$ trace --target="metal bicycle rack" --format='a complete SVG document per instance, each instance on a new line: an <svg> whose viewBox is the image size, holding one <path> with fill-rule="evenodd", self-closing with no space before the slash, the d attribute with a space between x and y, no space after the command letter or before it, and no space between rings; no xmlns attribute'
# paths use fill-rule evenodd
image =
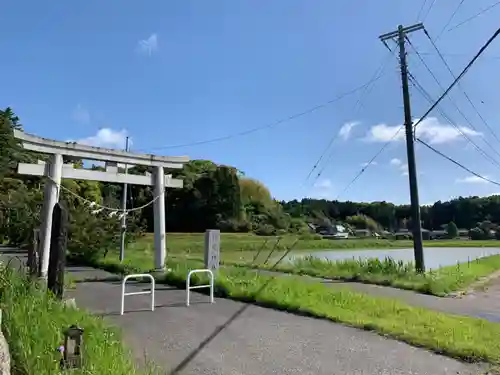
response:
<svg viewBox="0 0 500 375"><path fill-rule="evenodd" d="M214 276L212 271L208 269L194 269L196 270L191 270L188 274L186 280L186 294L187 292L186 301L186 306L190 306L190 290L195 289L210 288L210 303L214 303ZM198 273L205 273L209 274L210 282L209 284L193 286L190 285L190 279L192 275Z"/></svg>
<svg viewBox="0 0 500 375"><path fill-rule="evenodd" d="M153 276L149 274L132 274L124 277L122 281L121 296L121 315L125 314L124 313L124 304L125 296L151 294L151 311L154 311L155 305L155 280ZM145 291L125 293L126 283L131 278L135 279L140 278L149 278L151 287L150 291Z"/></svg>

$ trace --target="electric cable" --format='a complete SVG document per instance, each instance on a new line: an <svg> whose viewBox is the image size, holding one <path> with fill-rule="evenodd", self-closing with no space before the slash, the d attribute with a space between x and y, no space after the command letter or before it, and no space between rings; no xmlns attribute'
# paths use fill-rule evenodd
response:
<svg viewBox="0 0 500 375"><path fill-rule="evenodd" d="M448 94L455 85L460 81L470 68L489 46L498 36L500 33L500 27L494 33L480 49L472 59L455 79L451 84L445 91L437 100L425 113L414 125L414 129L431 113Z"/></svg>
<svg viewBox="0 0 500 375"><path fill-rule="evenodd" d="M500 163L495 159L488 154L479 146L455 124L455 122L445 113L443 109L438 106L436 108L440 113L457 131L461 136L465 138L468 142L472 144L475 149L488 161L498 168L500 168ZM409 81L413 83L414 86L431 105L435 101L430 95L416 79L409 71Z"/></svg>
<svg viewBox="0 0 500 375"><path fill-rule="evenodd" d="M378 157L397 136L402 129L403 129L404 125L401 125L394 134L377 152L370 160L369 162L365 163L361 169L348 184L337 196L334 200L337 200L357 181L370 165L374 164L373 163Z"/></svg>
<svg viewBox="0 0 500 375"><path fill-rule="evenodd" d="M428 9L426 13L423 17L421 22L423 23L425 20L429 15L436 1L437 0L433 0Z"/></svg>
<svg viewBox="0 0 500 375"><path fill-rule="evenodd" d="M444 92L444 87L420 54L418 50L414 47L410 40L407 38L410 45L415 52L422 63L438 85ZM477 148L481 153L486 155L490 159L500 168L500 164L496 160L489 155L476 144L457 127L455 123L447 116L446 116L451 125L455 127L460 133L463 136ZM479 132L475 126L468 118L463 112L449 94L448 99L453 105L459 113L474 131ZM500 152L494 148L491 144L487 139L483 139L485 143L489 146L494 153L500 157ZM412 75L413 79L416 80L416 78ZM433 100L429 103L432 104Z"/></svg>
<svg viewBox="0 0 500 375"><path fill-rule="evenodd" d="M496 140L500 143L500 139L488 123L481 114L463 87L459 82L458 86L462 91L467 100L478 116L489 131ZM437 46L430 36L426 29L424 28L424 32L438 54L440 58L447 68L454 79L456 76Z"/></svg>
<svg viewBox="0 0 500 375"><path fill-rule="evenodd" d="M465 0L461 0L457 7L456 7L454 11L451 15L448 20L442 28L438 34L438 35L436 38L436 42L441 37L445 30L449 25L454 18L457 13L463 4Z"/></svg>
<svg viewBox="0 0 500 375"><path fill-rule="evenodd" d="M467 167L457 161L431 146L424 141L419 138L416 138L416 141L420 143L432 151L451 162L469 173L483 180L498 186L500 186L500 183L483 176Z"/></svg>
<svg viewBox="0 0 500 375"><path fill-rule="evenodd" d="M413 131L415 131L416 126L418 126L439 104L442 100L451 90L467 72L474 63L497 37L500 33L500 28L495 31L495 32L480 49L477 53L461 72L459 76L458 76L438 99L413 126ZM396 132L389 141L387 141L368 163L367 165L363 167L342 191L337 197L336 200L338 200L338 197L346 192L366 170L371 164L385 149L399 133L404 126L405 125L401 125Z"/></svg>
<svg viewBox="0 0 500 375"><path fill-rule="evenodd" d="M462 21L458 24L447 30L448 32L453 30L473 20L479 16L490 10L498 5L500 5L500 1L497 1L497 2L493 4L482 10L473 16L470 17L463 21Z"/></svg>
<svg viewBox="0 0 500 375"><path fill-rule="evenodd" d="M374 81L380 79L383 75L383 74L369 81L362 85L338 95L334 98L323 103L314 106L301 112L296 113L276 121L240 132L214 138L189 143L174 145L156 147L152 147L137 149L137 151L154 150L159 150L179 148L203 145L228 140L230 139L247 135L263 130L273 128L281 124L298 118L316 111L319 109L326 107L338 101L363 89Z"/></svg>
<svg viewBox="0 0 500 375"><path fill-rule="evenodd" d="M356 114L362 106L363 101L369 94L373 88L376 81L383 75L388 62L394 53L389 47L389 54L386 56L377 69L370 80L371 84L365 87L360 96L356 102L353 107L353 112L354 110ZM306 178L306 182L319 165L334 142L337 140L340 135L340 131L337 131L331 139L319 158L313 166ZM323 166L316 176L313 183L315 183L320 177L328 165L329 161L330 161L334 154L334 150L332 150Z"/></svg>
<svg viewBox="0 0 500 375"><path fill-rule="evenodd" d="M420 8L416 18L416 21L417 23L420 18L420 17L422 14L423 9L424 9L427 2L427 0L424 0Z"/></svg>

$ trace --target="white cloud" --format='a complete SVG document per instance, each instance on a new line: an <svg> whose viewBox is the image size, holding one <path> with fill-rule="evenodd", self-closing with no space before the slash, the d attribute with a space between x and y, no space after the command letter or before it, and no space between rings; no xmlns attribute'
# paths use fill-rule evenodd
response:
<svg viewBox="0 0 500 375"><path fill-rule="evenodd" d="M366 167L370 165L375 165L379 164L375 161L373 161L369 163L367 162L361 164L362 167Z"/></svg>
<svg viewBox="0 0 500 375"><path fill-rule="evenodd" d="M408 164L404 163L403 162L401 159L397 158L394 158L390 160L389 164L397 169L397 170L401 171L401 175L404 176L408 176Z"/></svg>
<svg viewBox="0 0 500 375"><path fill-rule="evenodd" d="M401 160L397 158L394 158L390 160L390 165L396 166L400 166L402 163L402 161Z"/></svg>
<svg viewBox="0 0 500 375"><path fill-rule="evenodd" d="M90 123L90 115L89 111L80 104L78 104L76 108L74 110L72 114L72 118L77 122L86 125Z"/></svg>
<svg viewBox="0 0 500 375"><path fill-rule="evenodd" d="M138 43L138 51L149 56L150 56L155 52L158 50L158 36L156 33L152 33L147 39L141 40Z"/></svg>
<svg viewBox="0 0 500 375"><path fill-rule="evenodd" d="M457 179L456 182L459 183L481 184L489 184L489 182L479 177L475 176L467 176L469 177L461 178ZM488 178L487 176L484 177Z"/></svg>
<svg viewBox="0 0 500 375"><path fill-rule="evenodd" d="M451 142L458 140L462 138L461 132L468 136L479 136L483 134L468 127L461 126L457 126L460 131L460 133L453 125L441 123L437 118L426 118L416 128L416 136L431 144L439 144ZM401 125L391 126L384 124L380 124L371 127L364 139L371 142L378 142L401 141L405 139L405 132L403 128L397 134L397 132Z"/></svg>
<svg viewBox="0 0 500 375"><path fill-rule="evenodd" d="M333 199L334 193L334 188L332 183L330 179L323 179L316 182L313 187L312 196L319 199Z"/></svg>
<svg viewBox="0 0 500 375"><path fill-rule="evenodd" d="M318 181L314 183L314 187L317 188L323 189L327 188L331 188L332 187L332 183L330 179L324 179L319 181Z"/></svg>
<svg viewBox="0 0 500 375"><path fill-rule="evenodd" d="M344 124L339 131L339 135L342 139L347 140L350 136L352 129L360 123L356 122L350 122Z"/></svg>
<svg viewBox="0 0 500 375"><path fill-rule="evenodd" d="M121 149L125 148L125 144L127 135L127 131L125 130L116 131L110 128L100 128L96 134L96 135L81 139L77 140L76 143L92 146L99 147L116 148Z"/></svg>

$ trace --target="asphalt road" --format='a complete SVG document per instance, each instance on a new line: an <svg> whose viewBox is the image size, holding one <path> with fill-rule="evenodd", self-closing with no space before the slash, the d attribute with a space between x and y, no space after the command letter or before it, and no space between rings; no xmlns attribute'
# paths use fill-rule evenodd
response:
<svg viewBox="0 0 500 375"><path fill-rule="evenodd" d="M77 284L77 289L70 294L76 298L77 304L105 317L122 328L126 342L132 349L137 360L143 362L145 357L151 360L168 374L197 375L260 375L283 374L323 375L342 374L350 375L399 374L412 375L479 374L480 366L466 364L368 332L317 319L303 317L218 298L215 304L209 304L207 296L193 293L194 302L190 307L185 307L185 291L159 285L156 294L156 308L154 312L149 311L149 296L136 296L126 297L126 312L124 316L119 315L120 282L86 282ZM110 276L101 271L76 268L71 271L75 277L87 276L88 271L95 277ZM139 284L129 289L145 290L146 284Z"/></svg>
<svg viewBox="0 0 500 375"><path fill-rule="evenodd" d="M125 342L131 349L136 360L143 364L146 357L162 369L161 374L202 375L299 375L363 375L402 374L425 375L478 374L482 369L476 365L467 364L367 332L322 320L304 317L218 298L215 304L209 304L207 296L194 293L191 307L185 307L185 292L158 284L156 292L156 311L149 311L149 296L143 295L126 297L126 314L119 316L121 282L86 281L76 283L75 290L68 293L68 297L74 297L78 305L106 318L109 322L122 328ZM75 279L108 277L112 275L103 271L80 267L68 269ZM145 290L146 284L130 285L130 290Z"/></svg>

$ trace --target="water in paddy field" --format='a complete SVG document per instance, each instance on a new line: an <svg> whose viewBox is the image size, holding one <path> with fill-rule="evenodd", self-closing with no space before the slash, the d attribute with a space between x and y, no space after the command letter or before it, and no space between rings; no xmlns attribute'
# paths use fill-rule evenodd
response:
<svg viewBox="0 0 500 375"><path fill-rule="evenodd" d="M424 247L424 256L426 268L430 268L435 269L444 266L456 265L457 263L464 263L468 261L492 255L500 254L500 248L448 247L450 248L434 247ZM327 259L333 261L351 259L353 258L358 259L377 258L381 260L387 257L390 257L397 261L414 262L414 255L413 248L403 248L401 249L360 249L347 251L327 250L307 252L303 252L292 255L288 258L288 261L301 257L310 255L322 259Z"/></svg>

